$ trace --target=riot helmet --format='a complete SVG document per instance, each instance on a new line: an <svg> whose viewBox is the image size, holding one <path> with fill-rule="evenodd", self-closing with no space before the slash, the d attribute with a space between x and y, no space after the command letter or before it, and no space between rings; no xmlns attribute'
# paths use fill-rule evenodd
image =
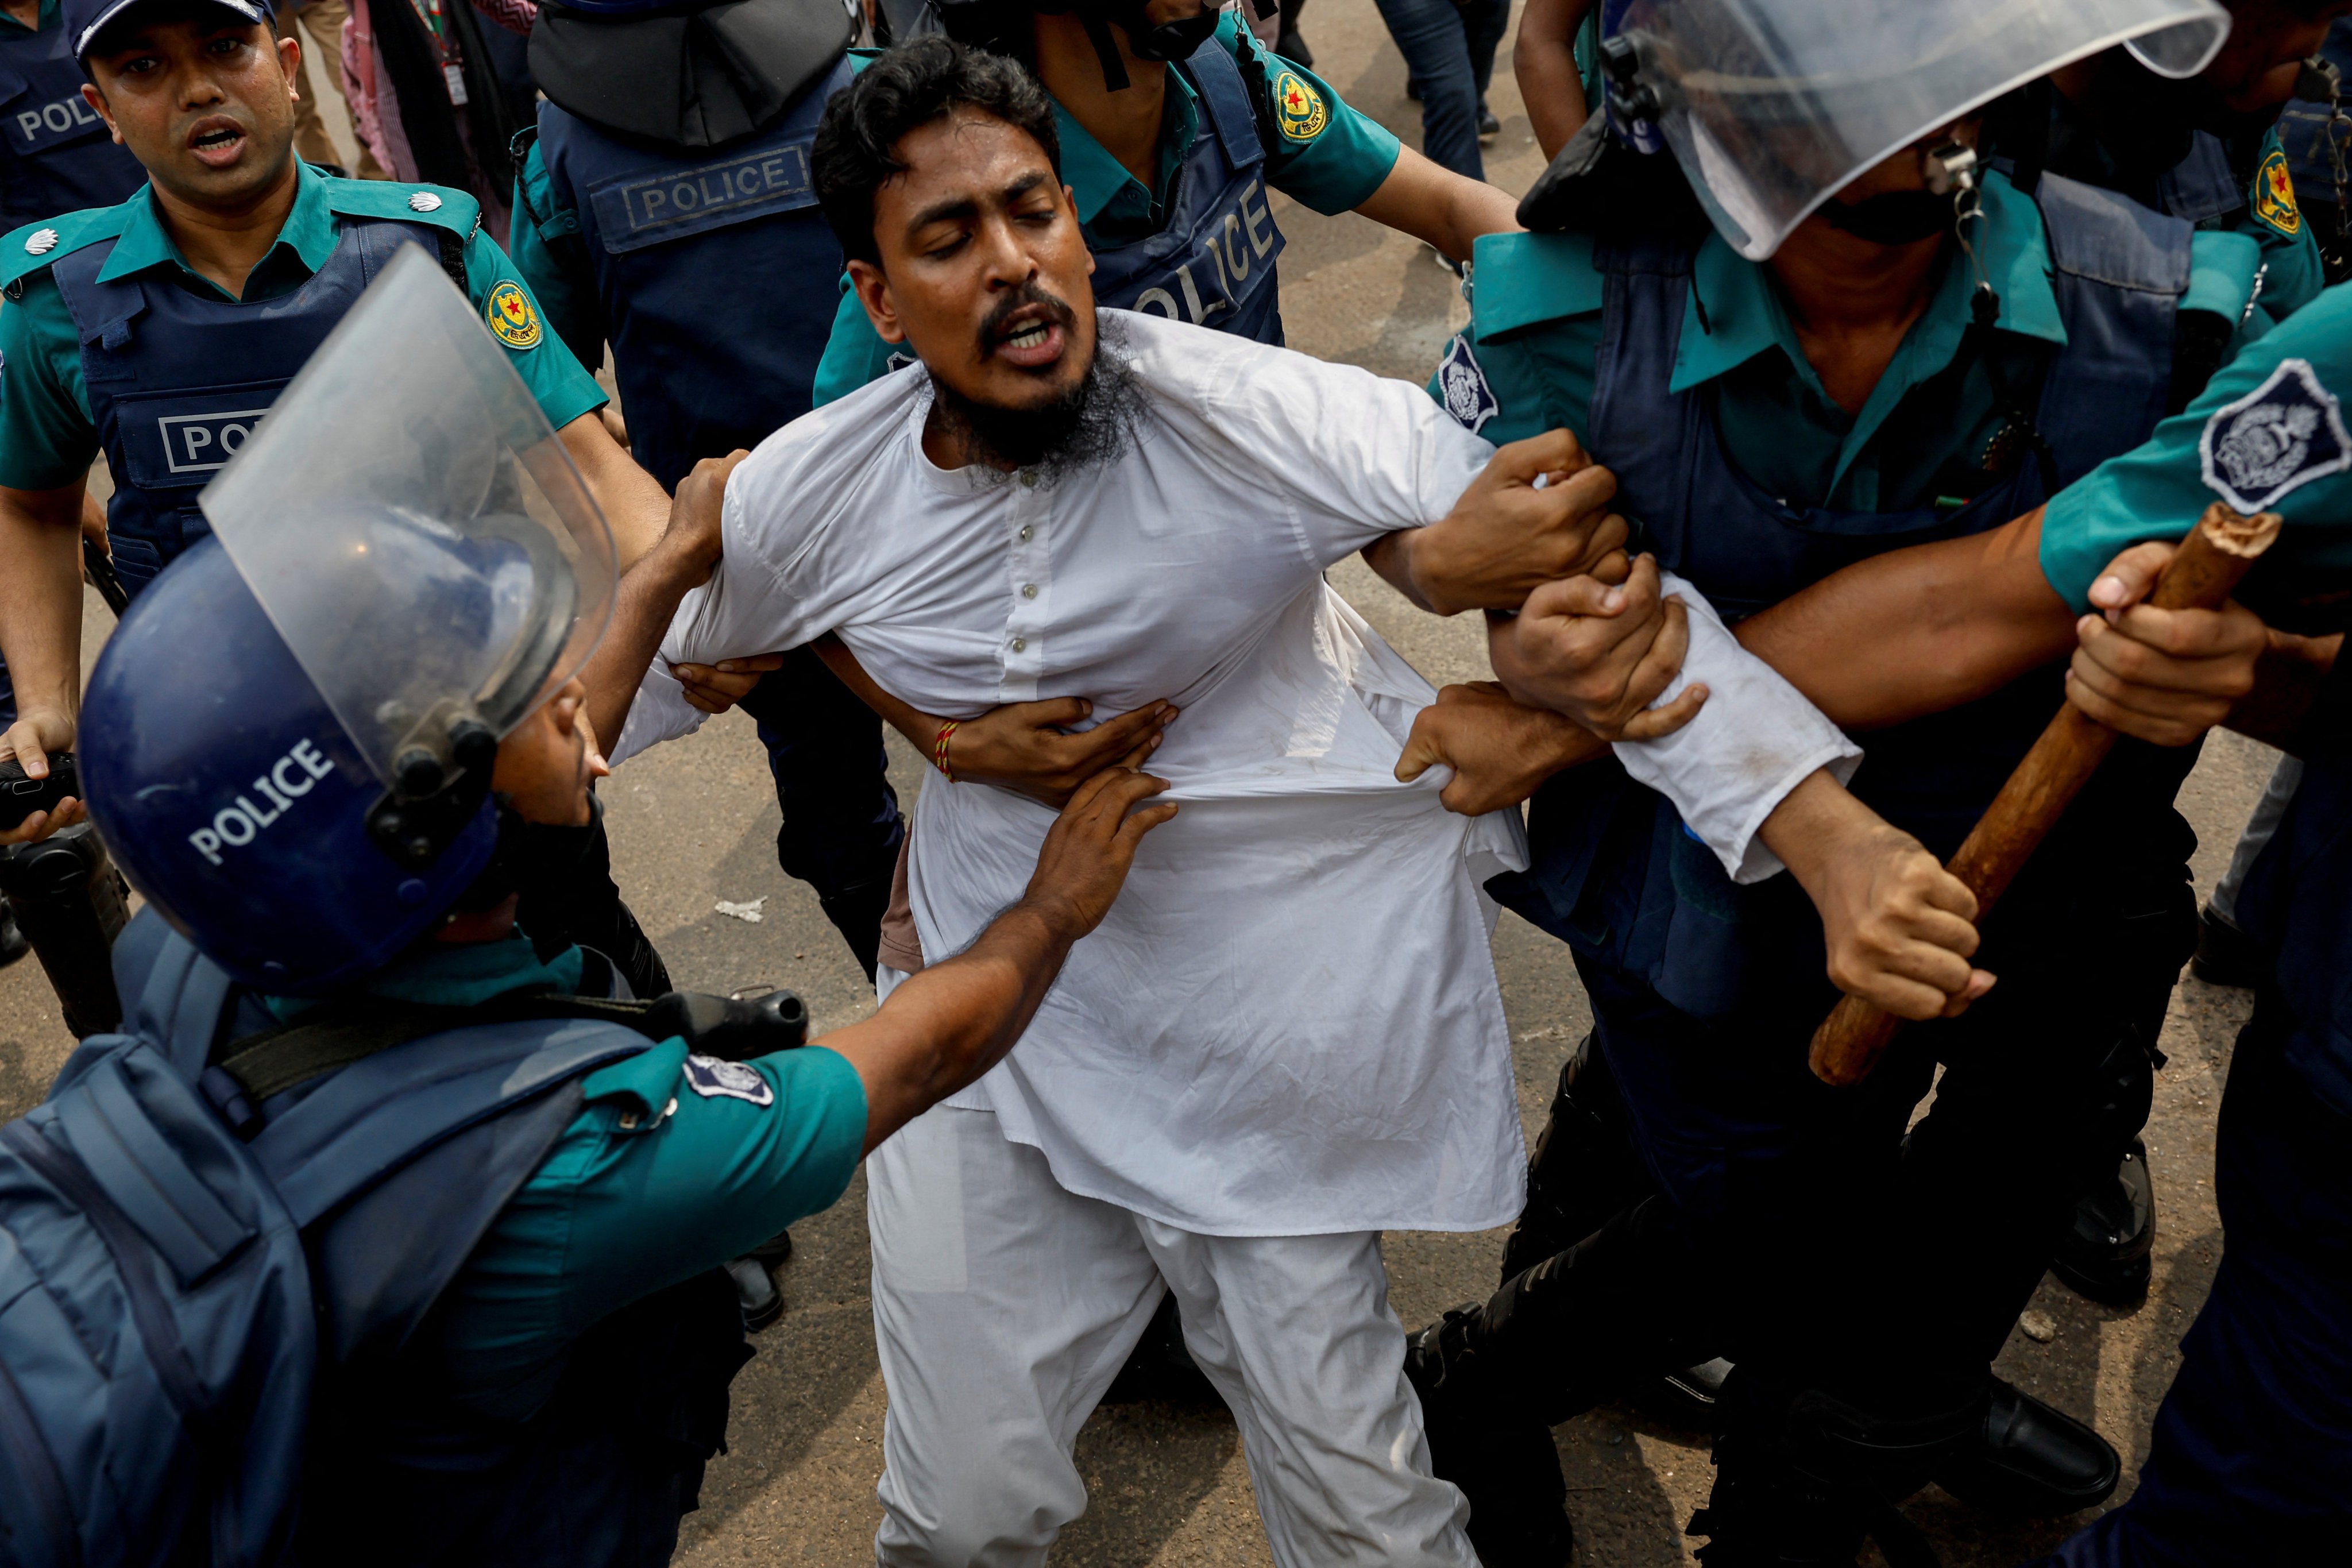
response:
<svg viewBox="0 0 2352 1568"><path fill-rule="evenodd" d="M128 611L100 657L82 710L80 763L90 810L130 882L236 980L276 993L326 990L377 969L449 911L490 861L499 833L490 783L499 740L583 667L609 621L617 566L611 533L547 419L484 322L421 247L403 247L199 499L215 537L174 563Z"/></svg>
<svg viewBox="0 0 2352 1568"><path fill-rule="evenodd" d="M2212 0L1612 0L1602 20L1606 107L1554 163L1598 165L1601 134L1634 151L1670 150L1708 220L1744 258L1768 258L1800 223L1860 174L1900 150L2065 64L2123 44L2159 74L2182 78L2200 71L2228 37L2229 15Z"/></svg>
<svg viewBox="0 0 2352 1568"><path fill-rule="evenodd" d="M855 39L856 24L842 0L543 0L530 35L529 59L534 82L552 102L590 123L675 148L717 147L769 128L830 72Z"/></svg>

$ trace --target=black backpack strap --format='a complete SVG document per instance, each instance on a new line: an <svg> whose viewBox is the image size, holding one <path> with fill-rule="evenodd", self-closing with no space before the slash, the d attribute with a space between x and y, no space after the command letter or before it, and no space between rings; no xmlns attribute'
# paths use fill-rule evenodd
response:
<svg viewBox="0 0 2352 1568"><path fill-rule="evenodd" d="M468 274L466 262L467 238L447 228L436 227L435 231L442 268L462 292L467 292L470 299Z"/></svg>

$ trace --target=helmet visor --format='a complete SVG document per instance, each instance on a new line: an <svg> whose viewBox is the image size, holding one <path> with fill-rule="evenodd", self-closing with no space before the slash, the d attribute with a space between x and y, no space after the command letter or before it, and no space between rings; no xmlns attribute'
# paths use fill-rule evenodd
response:
<svg viewBox="0 0 2352 1568"><path fill-rule="evenodd" d="M1803 218L1854 177L1902 148L2059 66L2142 37L2165 56L2167 74L2194 74L2228 36L2229 14L2208 0L1630 0L1621 26L1660 105L1660 128L1722 235L1749 260L1768 258Z"/></svg>
<svg viewBox="0 0 2352 1568"><path fill-rule="evenodd" d="M421 247L403 246L200 498L212 527L276 629L373 771L390 785L396 759L418 745L446 761L451 724L471 719L503 735L585 663L610 619L616 571L612 534L544 414L484 321Z"/></svg>

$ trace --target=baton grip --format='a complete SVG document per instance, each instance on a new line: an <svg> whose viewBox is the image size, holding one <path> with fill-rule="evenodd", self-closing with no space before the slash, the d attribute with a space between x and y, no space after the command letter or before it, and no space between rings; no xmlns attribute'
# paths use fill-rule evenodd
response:
<svg viewBox="0 0 2352 1568"><path fill-rule="evenodd" d="M2119 735L2066 702L2060 710L1947 866L1976 895L1979 924L2112 749ZM2214 608L2222 604L2278 534L2282 520L2274 511L2246 518L2218 502L2210 506L2168 564L2147 602L2158 609ZM1849 1086L1862 1081L1895 1037L1905 1020L1852 994L1839 1001L1812 1038L1810 1059L1815 1076L1832 1085Z"/></svg>

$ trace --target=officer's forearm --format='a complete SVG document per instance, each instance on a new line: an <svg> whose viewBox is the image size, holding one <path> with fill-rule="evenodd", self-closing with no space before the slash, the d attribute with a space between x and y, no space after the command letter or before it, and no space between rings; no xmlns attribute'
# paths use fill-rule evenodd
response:
<svg viewBox="0 0 2352 1568"><path fill-rule="evenodd" d="M1425 241L1455 261L1469 260L1473 241L1483 234L1517 231L1516 199L1499 189L1443 168L1411 148L1401 148L1396 163L1374 194L1355 209L1360 215Z"/></svg>
<svg viewBox="0 0 2352 1568"><path fill-rule="evenodd" d="M1023 1035L1080 931L1048 900L1025 899L1000 914L971 946L954 957L929 966L901 983L873 1018L824 1037L818 1043L843 1055L860 1074L869 1107L865 1149L869 1152L913 1117L980 1078L1003 1058Z"/></svg>
<svg viewBox="0 0 2352 1568"><path fill-rule="evenodd" d="M1583 125L1588 110L1574 57L1574 38L1593 0L1527 0L1513 50L1514 73L1542 153L1549 161Z"/></svg>
<svg viewBox="0 0 2352 1568"><path fill-rule="evenodd" d="M2074 616L2042 575L2039 561L2040 510L1987 533L1888 552L1862 562L1742 622L1734 629L1742 644L1773 667L1835 722L1848 731L1868 731L1944 710L1990 693L2030 670L2070 654L2075 643Z"/></svg>
<svg viewBox="0 0 2352 1568"><path fill-rule="evenodd" d="M82 602L80 520L85 486L79 482L48 490L0 489L0 658L5 658L20 713L49 712L69 721L78 709Z"/></svg>
<svg viewBox="0 0 2352 1568"><path fill-rule="evenodd" d="M588 489L612 527L619 567L625 572L650 551L667 527L672 498L614 440L599 410L580 416L558 432Z"/></svg>
<svg viewBox="0 0 2352 1568"><path fill-rule="evenodd" d="M593 732L607 750L617 744L637 691L685 594L709 579L711 568L706 562L665 540L625 572L615 590L614 616L604 637L581 677L589 692L587 710Z"/></svg>
<svg viewBox="0 0 2352 1568"><path fill-rule="evenodd" d="M866 705L896 729L924 756L929 756L944 720L921 712L881 688L863 668L853 653L830 632L810 645L833 673Z"/></svg>

